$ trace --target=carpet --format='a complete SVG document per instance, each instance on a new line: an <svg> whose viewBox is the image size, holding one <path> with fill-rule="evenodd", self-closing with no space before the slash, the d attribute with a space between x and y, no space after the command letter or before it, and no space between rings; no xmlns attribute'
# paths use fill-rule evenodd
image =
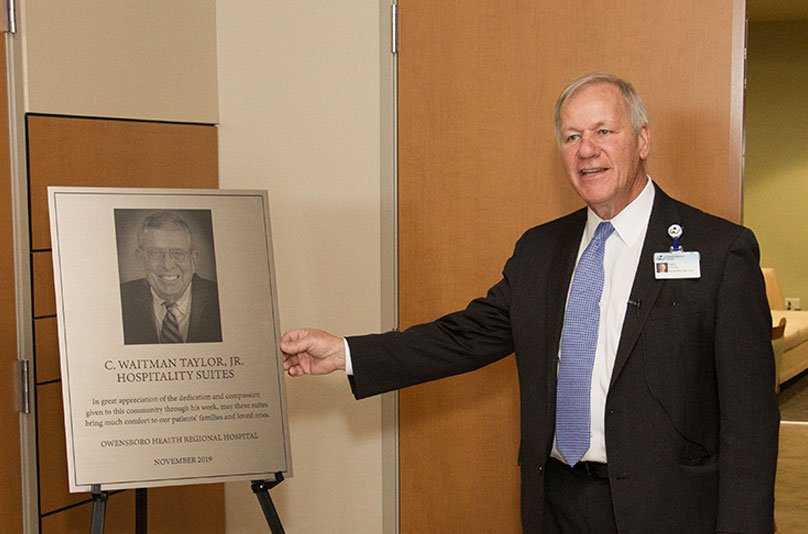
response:
<svg viewBox="0 0 808 534"><path fill-rule="evenodd" d="M805 372L782 384L778 399L782 421L801 421L808 422L808 372Z"/></svg>
<svg viewBox="0 0 808 534"><path fill-rule="evenodd" d="M806 463L806 452L808 452L808 423L782 422L780 432L778 463L775 491L775 515L778 534L802 534L808 532L808 463Z"/></svg>

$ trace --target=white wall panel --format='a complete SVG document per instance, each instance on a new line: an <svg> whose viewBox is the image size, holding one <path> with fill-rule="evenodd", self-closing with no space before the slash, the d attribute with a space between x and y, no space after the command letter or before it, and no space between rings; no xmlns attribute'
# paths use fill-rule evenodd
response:
<svg viewBox="0 0 808 534"><path fill-rule="evenodd" d="M218 0L220 187L269 189L281 327L317 326L341 335L378 331L381 327L380 74L379 4L366 0L323 2L316 0ZM381 402L378 398L354 401L346 377L338 374L326 377L286 379L295 476L271 491L286 531L315 534L382 533L382 483ZM266 525L257 502L246 482L226 485L227 534L266 532Z"/></svg>

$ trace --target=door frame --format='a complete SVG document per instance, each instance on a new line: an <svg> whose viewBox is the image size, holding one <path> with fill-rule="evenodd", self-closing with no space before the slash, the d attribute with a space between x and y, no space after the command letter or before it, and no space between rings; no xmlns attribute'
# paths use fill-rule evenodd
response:
<svg viewBox="0 0 808 534"><path fill-rule="evenodd" d="M380 94L380 186L381 256L380 261L381 311L380 324L382 331L399 329L398 274L398 73L397 48L397 0L379 0ZM387 534L396 534L400 531L399 482L399 396L397 391L381 395L382 533Z"/></svg>
<svg viewBox="0 0 808 534"><path fill-rule="evenodd" d="M17 355L18 367L26 367L30 371L20 376L21 411L19 420L22 515L23 533L39 533L39 518L36 439L36 399L34 394L33 363L32 301L30 256L27 153L25 138L25 113L23 45L19 34L5 33L9 120L9 134L13 235L15 293L17 334Z"/></svg>

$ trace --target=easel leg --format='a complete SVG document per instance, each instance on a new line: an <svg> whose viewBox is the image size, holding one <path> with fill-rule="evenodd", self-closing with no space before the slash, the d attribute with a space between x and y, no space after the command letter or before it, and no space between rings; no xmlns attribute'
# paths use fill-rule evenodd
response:
<svg viewBox="0 0 808 534"><path fill-rule="evenodd" d="M135 513L135 530L136 534L147 534L148 524L148 492L147 488L137 488L135 491L136 506Z"/></svg>
<svg viewBox="0 0 808 534"><path fill-rule="evenodd" d="M100 484L91 485L91 491L93 502L91 530L91 534L103 534L104 530L105 512L106 502L108 498L108 493L105 491L101 491Z"/></svg>
<svg viewBox="0 0 808 534"><path fill-rule="evenodd" d="M282 473L276 473L276 480L272 481L260 480L251 481L251 486L258 499L272 534L285 534L282 524L269 494L269 490L277 485L284 480Z"/></svg>

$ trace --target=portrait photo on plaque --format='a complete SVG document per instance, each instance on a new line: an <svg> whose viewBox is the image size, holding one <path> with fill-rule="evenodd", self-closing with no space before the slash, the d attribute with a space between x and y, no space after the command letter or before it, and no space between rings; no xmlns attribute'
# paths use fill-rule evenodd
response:
<svg viewBox="0 0 808 534"><path fill-rule="evenodd" d="M176 342L193 343L221 341L220 309L216 273L215 249L210 210L164 210L114 209L119 272L121 287L122 321L124 344L151 344Z"/></svg>
<svg viewBox="0 0 808 534"><path fill-rule="evenodd" d="M87 491L97 483L105 490L244 480L272 479L278 473L288 478L292 472L283 372L278 344L279 330L267 191L85 188L49 187L49 199L55 288L70 491Z"/></svg>

